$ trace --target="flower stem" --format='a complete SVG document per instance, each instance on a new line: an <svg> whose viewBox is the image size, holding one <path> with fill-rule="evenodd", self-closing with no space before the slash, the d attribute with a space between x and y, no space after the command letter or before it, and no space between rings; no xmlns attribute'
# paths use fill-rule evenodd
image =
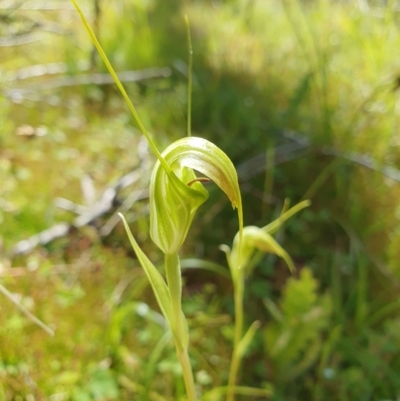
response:
<svg viewBox="0 0 400 401"><path fill-rule="evenodd" d="M194 379L188 353L188 334L187 325L181 307L181 301L182 285L180 263L178 253L172 254L165 254L165 265L167 280L172 306L173 313L172 330L175 343L176 351L182 370L188 401L197 401Z"/></svg>
<svg viewBox="0 0 400 401"><path fill-rule="evenodd" d="M237 376L239 368L241 358L238 354L238 344L242 338L243 332L243 305L244 283L244 279L242 274L238 274L234 283L234 293L235 315L234 340L233 347L233 351L229 374L227 396L226 401L234 401L234 387L236 384Z"/></svg>
<svg viewBox="0 0 400 401"><path fill-rule="evenodd" d="M192 370L189 357L187 348L181 351L181 353L177 347L177 354L182 370L185 385L187 394L188 401L197 401L196 389L195 388L194 379Z"/></svg>
<svg viewBox="0 0 400 401"><path fill-rule="evenodd" d="M171 254L165 254L164 259L168 286L171 298L174 318L173 326L174 325L176 329L178 327L176 326L180 319L181 311L181 300L182 286L181 275L180 262L179 257L177 253ZM179 329L179 334L181 331Z"/></svg>

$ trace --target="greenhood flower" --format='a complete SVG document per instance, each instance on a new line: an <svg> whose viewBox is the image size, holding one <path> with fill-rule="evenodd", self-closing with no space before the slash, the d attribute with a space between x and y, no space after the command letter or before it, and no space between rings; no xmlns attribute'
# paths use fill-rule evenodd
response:
<svg viewBox="0 0 400 401"><path fill-rule="evenodd" d="M277 255L284 259L291 272L295 271L294 265L289 255L271 235L261 228L254 226L246 226L243 230L243 238L241 258L241 262L245 269L254 254L258 250L267 253L272 253ZM234 266L237 265L239 246L239 237L237 233L234 239L232 250L229 256L230 261L230 265Z"/></svg>
<svg viewBox="0 0 400 401"><path fill-rule="evenodd" d="M292 260L288 254L274 238L272 235L281 227L283 223L301 210L310 205L310 201L306 200L301 202L283 213L274 221L264 227L248 226L244 227L241 235L237 233L233 242L232 249L226 245L221 245L220 249L226 252L228 264L230 268L233 279L236 280L239 274L246 275L250 273L253 257L257 251L275 254L283 259L292 273L295 268ZM240 273L243 268L244 272ZM239 260L240 253L240 262Z"/></svg>
<svg viewBox="0 0 400 401"><path fill-rule="evenodd" d="M173 143L163 152L162 156L170 168L168 172L158 160L151 175L150 190L150 234L156 245L166 254L172 254L178 251L186 237L198 207L208 199L208 192L201 183L202 179L197 178L195 170L211 179L224 191L230 200L233 207L238 209L240 232L242 227L242 205L236 170L227 155L214 144L202 138L192 137L185 137Z"/></svg>

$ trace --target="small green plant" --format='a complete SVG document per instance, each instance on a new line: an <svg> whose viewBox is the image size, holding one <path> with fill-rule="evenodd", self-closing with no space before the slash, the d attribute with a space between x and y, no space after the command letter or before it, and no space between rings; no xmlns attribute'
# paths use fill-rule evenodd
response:
<svg viewBox="0 0 400 401"><path fill-rule="evenodd" d="M330 295L317 296L318 282L313 276L311 270L307 268L302 268L299 278L290 278L284 287L282 299L278 307L271 299L265 299L265 305L273 317L273 321L264 331L264 337L265 347L271 360L273 377L278 386L292 381L315 363L320 355L323 344L322 330L329 328L332 305L332 301Z"/></svg>
<svg viewBox="0 0 400 401"><path fill-rule="evenodd" d="M243 336L244 313L243 308L243 299L245 280L257 261L257 251L273 253L283 258L293 272L294 265L288 254L272 236L288 218L310 204L305 200L288 211L286 202L280 218L262 228L251 226L243 228L243 217L241 197L236 170L228 156L214 144L202 138L192 137L190 119L191 109L192 53L189 24L187 18L189 58L188 112L187 137L178 140L171 144L161 153L144 127L132 103L86 19L76 0L72 0L92 40L129 107L142 132L157 158L150 180L149 198L150 204L150 234L153 241L163 253L166 279L162 276L137 243L124 217L120 214L131 244L148 278L161 311L168 322L174 340L176 353L181 367L187 395L189 401L197 401L197 396L193 374L188 352L189 342L189 335L187 322L182 310L182 284L179 251L185 241L196 211L208 199L208 192L201 183L212 180L223 190L238 211L239 230L234 240L232 250L225 246L221 248L226 252L234 287L235 323L232 360L227 387L214 389L203 397L209 399L227 393L227 401L234 401L235 393L256 396L268 395L271 391L236 386L237 376L241 361L259 326L259 321L254 322ZM207 177L198 177L196 172L201 173Z"/></svg>
<svg viewBox="0 0 400 401"><path fill-rule="evenodd" d="M173 335L177 356L181 366L187 394L189 401L197 400L195 385L188 353L189 337L186 319L182 311L181 301L182 285L179 251L185 240L197 209L208 199L208 191L202 186L202 181L211 179L226 193L234 208L238 208L239 230L241 234L243 223L241 197L235 168L226 154L212 143L202 138L188 136L173 143L161 154L143 125L135 109L88 23L76 0L72 0L104 62L129 106L140 128L158 159L152 173L149 192L150 204L150 232L152 240L164 254L166 281L140 248L131 232L126 220L121 216L131 244L150 282L159 306L169 325ZM197 177L195 170L207 176L207 179ZM190 135L190 123L188 123L188 135Z"/></svg>
<svg viewBox="0 0 400 401"><path fill-rule="evenodd" d="M234 401L234 389L241 360L259 325L259 322L255 321L243 336L244 312L243 301L246 277L251 273L259 260L260 252L273 253L284 259L292 273L295 267L290 257L287 253L272 236L282 225L289 218L304 208L310 205L310 201L304 201L287 210L288 204L286 201L280 217L271 223L261 228L254 226L247 226L243 228L242 241L239 232L236 236L233 242L232 250L224 244L220 248L227 254L227 261L231 272L234 288L235 323L232 360L229 374L228 391L228 396L227 401ZM239 262L239 252L241 252L240 263Z"/></svg>

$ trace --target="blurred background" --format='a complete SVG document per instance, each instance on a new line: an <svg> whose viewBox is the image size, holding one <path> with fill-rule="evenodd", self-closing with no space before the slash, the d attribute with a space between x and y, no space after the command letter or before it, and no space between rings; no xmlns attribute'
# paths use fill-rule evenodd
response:
<svg viewBox="0 0 400 401"><path fill-rule="evenodd" d="M293 204L308 198L313 204L292 218L276 236L295 262L298 271L292 276L280 258L265 254L246 282L246 326L258 319L262 324L245 358L240 384L270 389L270 400L397 400L400 396L400 89L400 1L386 0L81 0L82 7L111 62L123 82L144 123L161 150L187 132L187 38L184 14L189 17L194 52L192 135L206 137L225 151L237 167L243 197L245 224L263 226L278 216L286 198ZM148 231L148 182L155 159L97 54L71 2L64 0L0 0L0 283L12 294L14 300L56 331L52 338L0 293L0 400L76 400L184 400L184 388L174 349L146 279L130 247L116 213L123 212L143 249L155 264L163 262L159 251L152 245ZM232 285L220 244L231 244L237 229L237 218L224 194L211 184L206 184L211 196L196 218L183 251L184 309L190 322L192 362L200 395L226 383L233 335ZM216 391L207 400L224 399Z"/></svg>

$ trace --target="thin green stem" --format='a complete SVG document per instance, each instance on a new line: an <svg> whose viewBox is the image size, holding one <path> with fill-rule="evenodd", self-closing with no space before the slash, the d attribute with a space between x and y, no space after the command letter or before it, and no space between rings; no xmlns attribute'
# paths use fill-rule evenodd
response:
<svg viewBox="0 0 400 401"><path fill-rule="evenodd" d="M85 16L82 10L78 4L77 0L71 0L81 18L92 41L106 66L110 74L114 80L123 97L127 104L139 127L143 134L146 138L152 150L160 162L167 173L172 172L169 166L158 150L154 143L152 139L145 128L137 112L124 88L107 57L96 37Z"/></svg>
<svg viewBox="0 0 400 401"><path fill-rule="evenodd" d="M181 275L180 262L178 254L174 253L175 254L165 254L164 257L167 280L169 290L171 298L173 313L174 320L173 325L178 329L178 333L182 334L182 327L178 324L182 320L180 319L181 313L181 300L182 286Z"/></svg>
<svg viewBox="0 0 400 401"><path fill-rule="evenodd" d="M243 306L244 282L243 272L240 272L237 276L234 285L234 293L235 315L234 340L233 347L233 351L229 374L227 396L227 401L234 401L234 389L236 382L241 359L238 353L238 344L242 338L243 332L243 323L244 319Z"/></svg>
<svg viewBox="0 0 400 401"><path fill-rule="evenodd" d="M237 281L235 285L234 304L235 302L235 321L234 342L234 346L237 346L241 339L243 334L243 322L244 318L243 307L244 282L243 276L244 275L240 274Z"/></svg>
<svg viewBox="0 0 400 401"><path fill-rule="evenodd" d="M197 401L197 398L192 369L188 353L187 348L181 351L176 346L177 350L177 354L182 370L185 385L187 394L188 401Z"/></svg>
<svg viewBox="0 0 400 401"><path fill-rule="evenodd" d="M187 126L187 136L191 137L191 112L192 90L192 81L193 59L193 50L192 46L190 28L189 21L187 16L185 16L185 21L187 29L188 47L188 97L187 101L188 105Z"/></svg>
<svg viewBox="0 0 400 401"><path fill-rule="evenodd" d="M167 280L172 306L172 311L173 319L171 328L174 336L176 351L182 370L188 401L197 401L194 379L188 353L188 336L187 327L181 306L181 301L182 285L180 263L178 253L172 254L165 254L165 265Z"/></svg>

